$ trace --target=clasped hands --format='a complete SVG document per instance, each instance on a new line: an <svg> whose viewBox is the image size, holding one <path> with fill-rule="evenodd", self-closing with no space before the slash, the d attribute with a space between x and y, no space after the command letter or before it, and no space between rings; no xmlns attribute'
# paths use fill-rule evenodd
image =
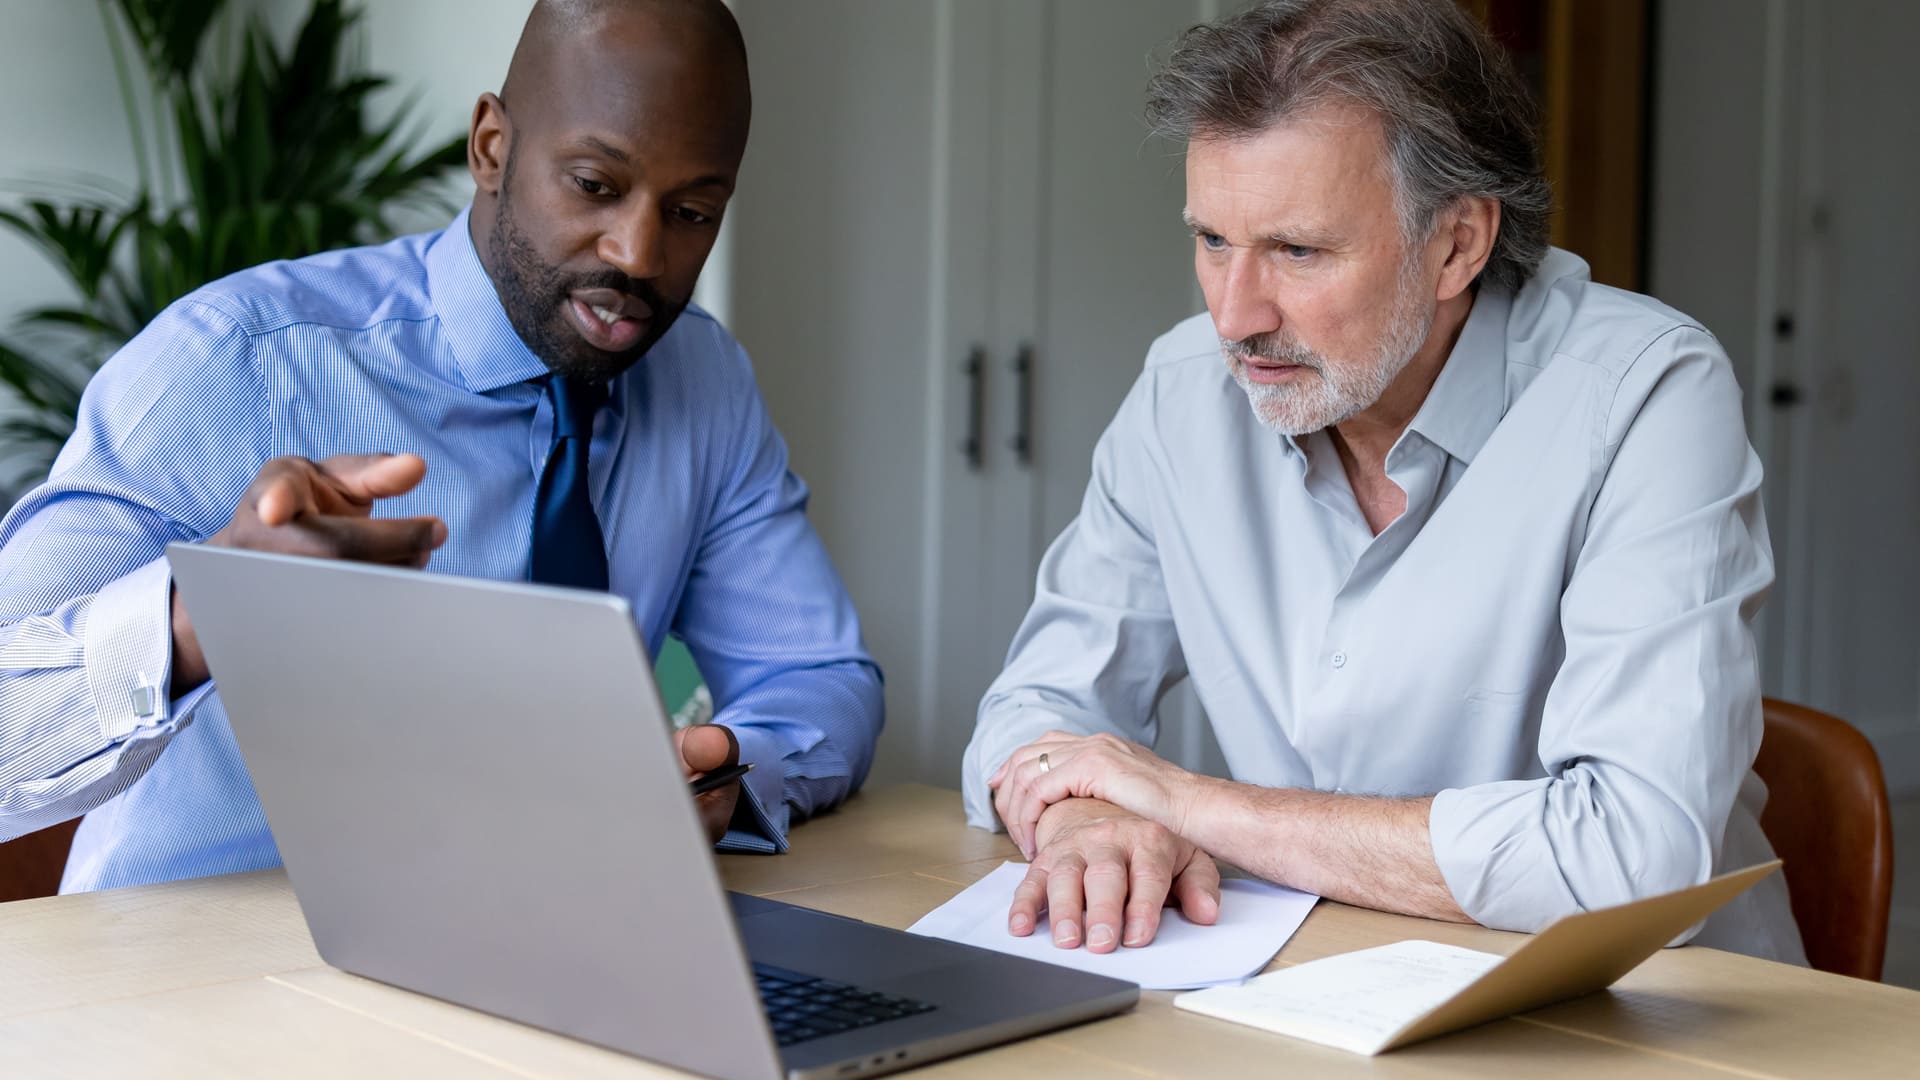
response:
<svg viewBox="0 0 1920 1080"><path fill-rule="evenodd" d="M1042 908L1048 911L1055 945L1069 949L1083 943L1094 953L1147 945L1157 933L1163 907L1171 900L1193 923L1212 924L1219 913L1220 877L1212 858L1184 837L1195 803L1209 781L1158 757L1143 746L1111 735L1079 736L1055 730L1014 752L988 780L1000 818L1031 865L1009 911L1009 931L1018 937L1033 933Z"/></svg>

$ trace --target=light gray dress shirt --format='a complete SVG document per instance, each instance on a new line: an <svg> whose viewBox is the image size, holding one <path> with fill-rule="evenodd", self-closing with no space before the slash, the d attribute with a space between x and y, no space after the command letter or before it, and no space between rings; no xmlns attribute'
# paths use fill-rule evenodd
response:
<svg viewBox="0 0 1920 1080"><path fill-rule="evenodd" d="M1749 625L1773 578L1760 492L1762 469L1745 436L1740 391L1722 347L1698 324L1648 298L1591 283L1584 262L1557 249L1518 293L1484 285L1431 393L1386 459L1387 475L1406 492L1406 513L1374 537L1326 432L1291 440L1262 427L1227 371L1209 317L1187 319L1153 345L1144 371L1098 445L1083 509L1042 560L1034 604L1012 644L1006 669L984 697L963 770L969 821L997 827L986 779L1009 753L1052 728L1154 742L1156 702L1174 682L1191 677L1235 780L1266 786L1433 798L1429 832L1439 868L1461 909L1485 926L1533 932L1559 916L1682 887L1773 856L1757 822L1766 790L1750 770L1762 733L1757 656ZM1694 941L1804 964L1782 877L1775 874L1710 918Z"/></svg>

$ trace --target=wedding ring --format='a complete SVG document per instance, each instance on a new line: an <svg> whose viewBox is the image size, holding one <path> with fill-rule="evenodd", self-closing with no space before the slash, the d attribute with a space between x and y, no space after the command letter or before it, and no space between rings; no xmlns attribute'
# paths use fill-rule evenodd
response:
<svg viewBox="0 0 1920 1080"><path fill-rule="evenodd" d="M1047 753L1043 752L1037 758L1040 774L1046 774L1051 768Z"/></svg>

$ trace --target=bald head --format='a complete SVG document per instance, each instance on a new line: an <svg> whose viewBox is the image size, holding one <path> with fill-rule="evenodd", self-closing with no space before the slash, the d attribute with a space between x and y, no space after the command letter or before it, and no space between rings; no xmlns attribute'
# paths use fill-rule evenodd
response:
<svg viewBox="0 0 1920 1080"><path fill-rule="evenodd" d="M469 141L469 163L476 185L469 229L515 329L539 357L566 374L606 378L631 364L665 333L686 303L711 247L744 153L751 109L745 47L737 23L719 0L539 0L529 17L499 95L485 94L476 105Z"/></svg>
<svg viewBox="0 0 1920 1080"><path fill-rule="evenodd" d="M730 76L738 74L741 101L746 102L746 45L734 16L721 0L537 0L522 31L499 96L512 106L516 88L525 87L529 93L542 93L556 59L563 62L570 46L605 32L615 21L629 20L639 28L667 36L696 50L695 58L715 65Z"/></svg>

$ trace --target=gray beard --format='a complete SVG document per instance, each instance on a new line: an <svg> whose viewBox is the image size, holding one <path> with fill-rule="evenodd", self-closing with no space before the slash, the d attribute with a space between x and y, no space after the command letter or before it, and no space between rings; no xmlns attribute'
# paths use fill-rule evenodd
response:
<svg viewBox="0 0 1920 1080"><path fill-rule="evenodd" d="M1280 332L1237 341L1220 341L1230 372L1247 397L1258 422L1279 434L1297 437L1342 423L1375 404L1416 355L1432 328L1436 309L1415 302L1413 276L1402 274L1394 301L1394 313L1373 356L1356 363L1336 362ZM1246 359L1252 357L1298 365L1310 370L1301 385L1256 384L1248 377Z"/></svg>

